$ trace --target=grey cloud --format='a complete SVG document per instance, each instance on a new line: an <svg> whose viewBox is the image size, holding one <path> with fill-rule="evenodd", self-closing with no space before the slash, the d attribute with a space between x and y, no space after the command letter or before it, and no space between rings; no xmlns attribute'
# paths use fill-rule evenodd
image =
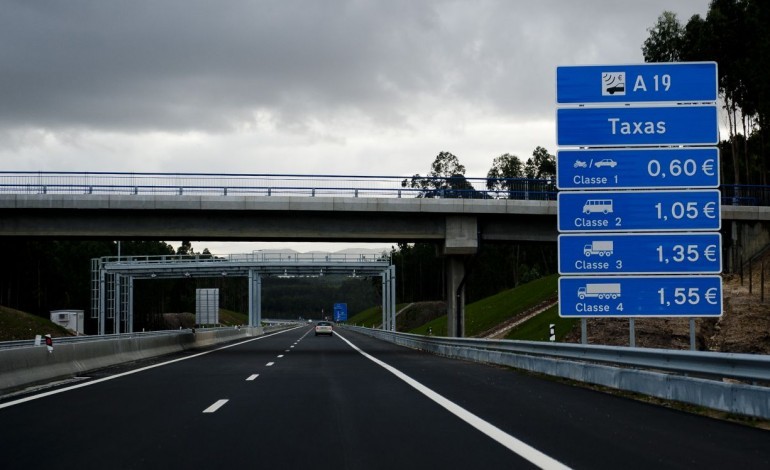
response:
<svg viewBox="0 0 770 470"><path fill-rule="evenodd" d="M310 118L323 119L350 109L377 123L396 125L412 112L431 112L413 109L421 97L432 97L434 102L461 103L494 109L502 114L545 116L552 112L554 66L574 60L622 60L628 53L628 41L642 37L668 2L481 1L257 1L39 1L1 1L0 34L0 127L80 128L130 131L224 131L241 122L252 120L255 110L269 110L282 125L301 125ZM689 0L689 8L705 11L707 1ZM641 8L647 19L641 26L639 13L631 8ZM635 56L626 61L641 61L638 42ZM684 20L694 11L680 13Z"/></svg>

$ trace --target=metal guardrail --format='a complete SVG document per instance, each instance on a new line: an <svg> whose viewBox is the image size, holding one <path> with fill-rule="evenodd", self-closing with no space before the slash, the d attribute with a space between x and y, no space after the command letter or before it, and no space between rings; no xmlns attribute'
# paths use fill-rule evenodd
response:
<svg viewBox="0 0 770 470"><path fill-rule="evenodd" d="M764 419L770 419L770 356L760 355L702 352L556 343L544 343L502 340L461 339L424 336L347 326L345 327L396 344L452 358L500 365L641 394Z"/></svg>
<svg viewBox="0 0 770 470"><path fill-rule="evenodd" d="M505 340L490 340L471 338L429 337L406 333L398 333L363 328L371 335L397 343L424 350L435 350L443 347L466 348L493 352L530 355L614 365L640 369L659 370L720 380L727 378L756 382L770 382L770 356L732 353L706 352L576 344L570 343L553 343ZM362 328L345 326L349 328Z"/></svg>
<svg viewBox="0 0 770 470"><path fill-rule="evenodd" d="M188 328L186 329L164 330L115 334L93 335L53 337L54 346L58 344L68 344L135 338L142 338L156 336L167 336L185 334L189 334L192 330ZM0 342L0 350L5 349L11 349L37 347L34 339L27 340L5 341ZM283 328L286 325L293 322L271 322L264 327L265 332ZM212 331L231 330L238 327L228 326L218 327L196 328L196 331ZM39 346L45 347L45 343L43 340Z"/></svg>

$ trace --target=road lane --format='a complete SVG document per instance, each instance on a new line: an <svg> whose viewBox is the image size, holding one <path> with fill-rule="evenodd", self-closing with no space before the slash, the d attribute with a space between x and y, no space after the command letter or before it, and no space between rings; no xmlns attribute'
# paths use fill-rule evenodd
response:
<svg viewBox="0 0 770 470"><path fill-rule="evenodd" d="M379 365L362 356L338 337L315 337L308 326L207 354L0 410L0 439L4 468L25 468L48 461L60 468L102 468L105 462L116 468L230 468L235 466L285 468L480 468L533 468L529 463L452 414ZM405 349L342 329L342 335L358 347L530 446L574 468L662 468L742 466L749 469L768 465L770 433L674 411L530 376L501 368L451 360ZM228 400L211 413L202 412L221 400Z"/></svg>

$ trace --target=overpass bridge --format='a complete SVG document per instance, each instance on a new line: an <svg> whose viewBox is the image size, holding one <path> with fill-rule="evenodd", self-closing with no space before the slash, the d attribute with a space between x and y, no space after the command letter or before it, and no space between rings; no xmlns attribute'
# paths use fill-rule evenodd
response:
<svg viewBox="0 0 770 470"><path fill-rule="evenodd" d="M556 219L556 189L553 180L465 178L457 176L446 178L379 176L339 176L125 173L27 172L0 172L0 237L169 240L365 242L432 242L440 246L439 254L446 257L447 304L450 336L463 336L465 265L482 242L555 242L557 238ZM722 214L727 266L735 266L741 252L749 255L770 243L770 187L722 186Z"/></svg>

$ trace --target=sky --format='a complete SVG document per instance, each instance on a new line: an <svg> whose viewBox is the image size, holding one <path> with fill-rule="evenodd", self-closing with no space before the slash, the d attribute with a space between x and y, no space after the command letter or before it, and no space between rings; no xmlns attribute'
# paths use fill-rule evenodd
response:
<svg viewBox="0 0 770 470"><path fill-rule="evenodd" d="M674 11L683 24L694 14L706 15L709 0L479 0L236 0L214 1L182 0L68 0L0 0L0 170L69 171L329 174L408 176L427 173L438 152L447 151L457 156L468 177L485 177L495 157L508 152L526 161L538 145L556 153L555 78L557 65L643 63L641 46L663 10ZM195 249L205 246L215 253L240 252L289 244L192 243ZM300 251L337 246L301 244Z"/></svg>

